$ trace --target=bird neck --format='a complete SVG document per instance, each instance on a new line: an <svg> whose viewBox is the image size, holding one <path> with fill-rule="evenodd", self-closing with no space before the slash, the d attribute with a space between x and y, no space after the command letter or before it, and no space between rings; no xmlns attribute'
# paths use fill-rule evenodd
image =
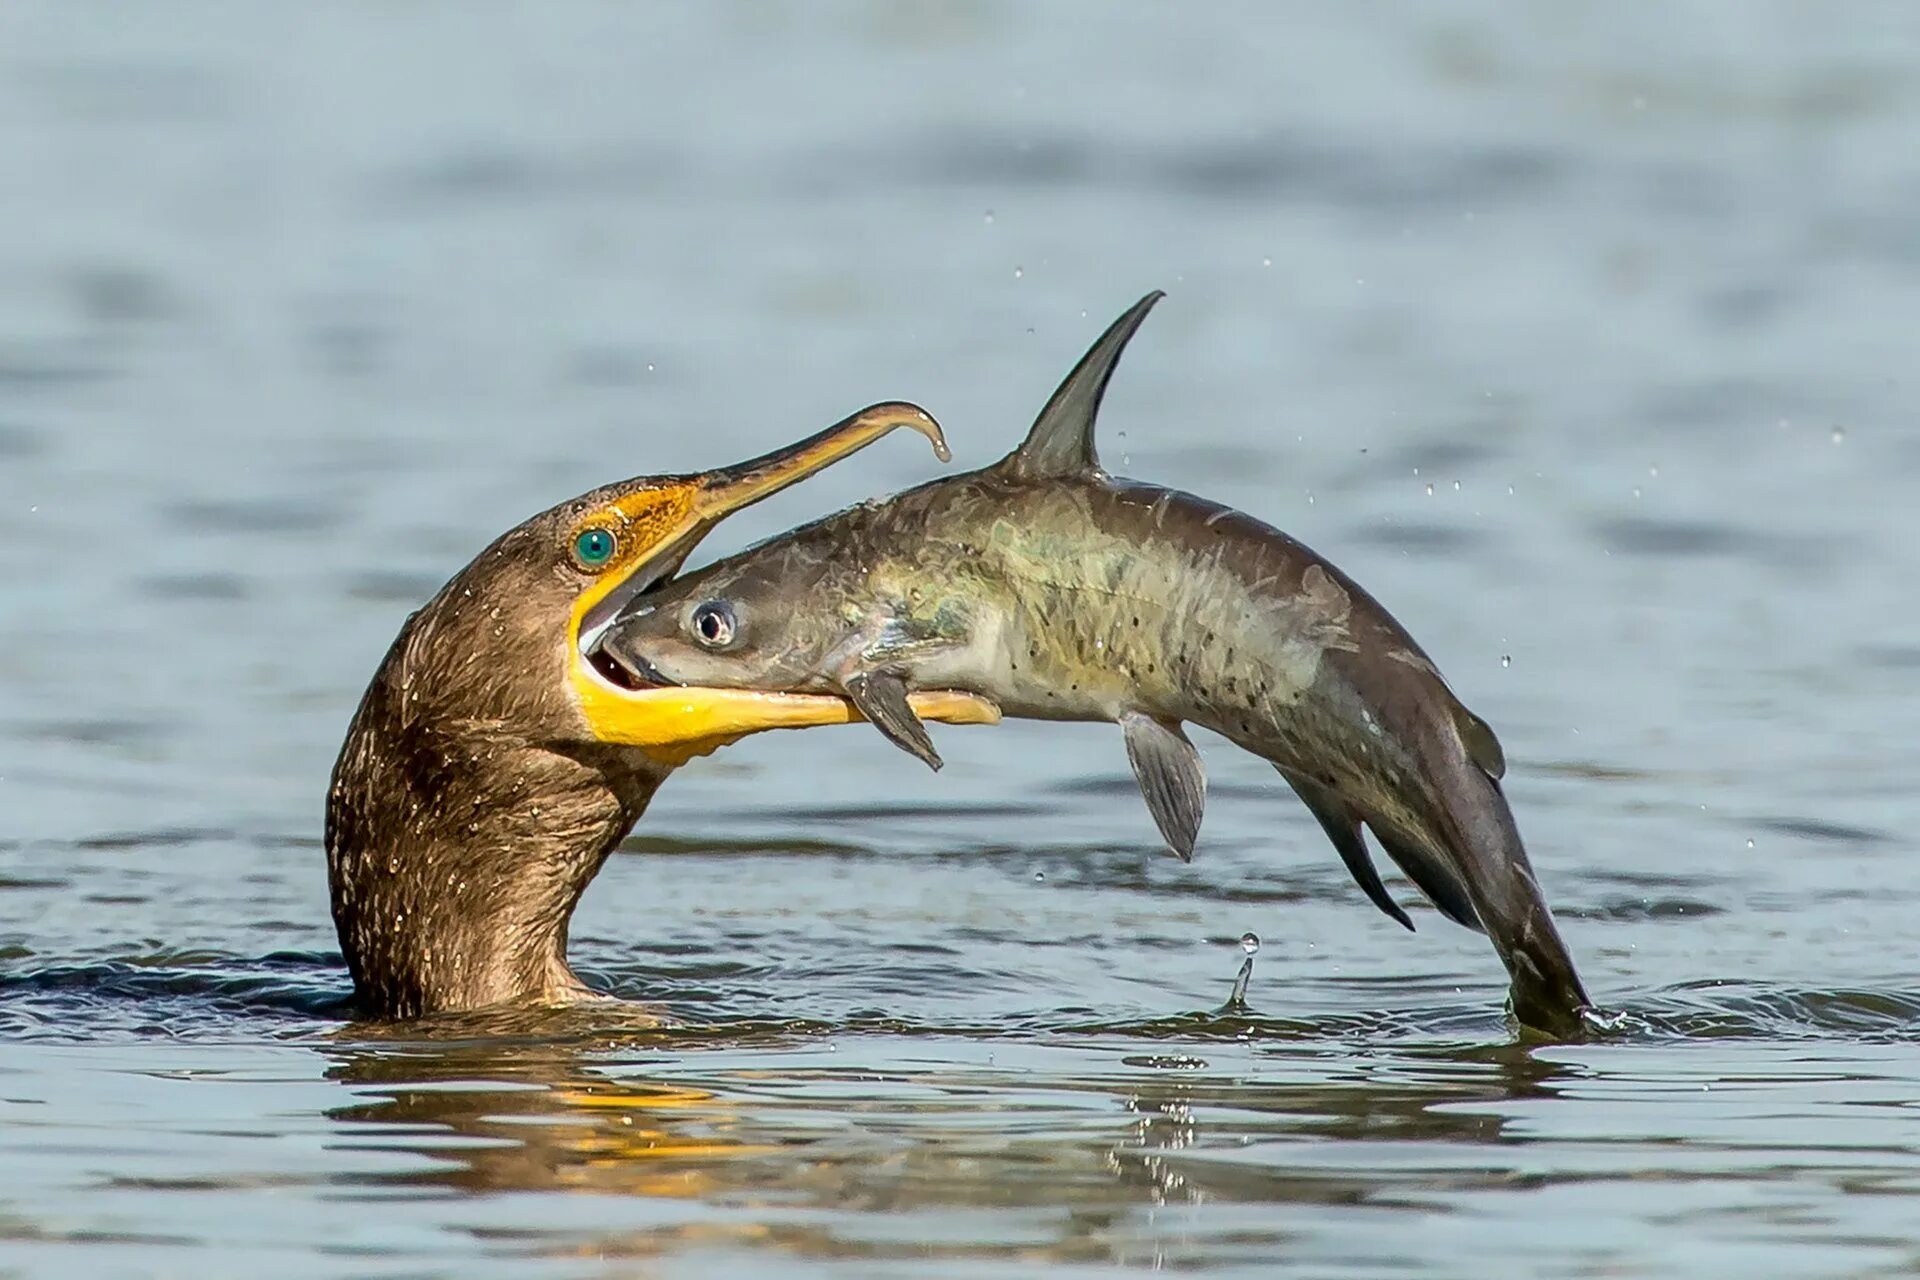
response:
<svg viewBox="0 0 1920 1280"><path fill-rule="evenodd" d="M569 921L584 890L638 817L665 774L622 753L596 747L576 756L518 738L504 721L421 711L382 670L357 712L334 772L328 800L326 840L333 915L361 1009L370 1016L399 1018L507 1004L567 1003L588 991L565 962Z"/></svg>

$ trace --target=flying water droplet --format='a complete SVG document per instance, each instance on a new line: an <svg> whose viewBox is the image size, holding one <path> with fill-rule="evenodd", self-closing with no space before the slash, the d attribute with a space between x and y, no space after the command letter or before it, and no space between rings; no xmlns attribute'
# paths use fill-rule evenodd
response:
<svg viewBox="0 0 1920 1280"><path fill-rule="evenodd" d="M1261 941L1257 934L1250 932L1245 932L1240 939L1240 946L1244 953L1250 957L1257 955L1261 946Z"/></svg>
<svg viewBox="0 0 1920 1280"><path fill-rule="evenodd" d="M1265 268L1270 268L1273 264L1273 259L1270 257L1263 257L1261 265Z"/></svg>
<svg viewBox="0 0 1920 1280"><path fill-rule="evenodd" d="M1500 660L1500 665L1504 668L1510 668L1512 661L1511 655L1503 654Z"/></svg>
<svg viewBox="0 0 1920 1280"><path fill-rule="evenodd" d="M1750 838L1746 840L1746 848L1750 850L1755 848L1755 841Z"/></svg>
<svg viewBox="0 0 1920 1280"><path fill-rule="evenodd" d="M1044 872L1036 871L1034 874L1033 878L1036 883L1044 882L1046 877Z"/></svg>
<svg viewBox="0 0 1920 1280"><path fill-rule="evenodd" d="M1831 435L1831 440L1834 445L1839 445L1843 443L1845 438L1845 429L1841 426L1837 425L1832 428Z"/></svg>
<svg viewBox="0 0 1920 1280"><path fill-rule="evenodd" d="M984 213L984 223L990 225L994 223L995 219L995 212L991 209L987 209Z"/></svg>
<svg viewBox="0 0 1920 1280"><path fill-rule="evenodd" d="M1013 270L1013 275L1015 279L1022 279L1024 275L1024 271L1023 267L1017 266Z"/></svg>
<svg viewBox="0 0 1920 1280"><path fill-rule="evenodd" d="M1435 490L1432 483L1425 484L1425 495L1430 497L1434 495Z"/></svg>

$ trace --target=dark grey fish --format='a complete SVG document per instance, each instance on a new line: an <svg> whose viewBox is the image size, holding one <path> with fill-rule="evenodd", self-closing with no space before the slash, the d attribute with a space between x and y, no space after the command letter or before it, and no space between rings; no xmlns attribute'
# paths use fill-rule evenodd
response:
<svg viewBox="0 0 1920 1280"><path fill-rule="evenodd" d="M780 536L633 601L601 640L605 653L638 680L663 684L842 693L889 739L936 769L941 757L907 700L911 690L959 689L993 700L1007 716L1118 722L1130 761L1159 831L1176 854L1190 860L1204 809L1205 775L1181 723L1199 723L1271 762L1312 812L1370 901L1409 929L1413 923L1376 874L1362 826L1437 908L1454 921L1487 932L1510 973L1514 1014L1523 1025L1557 1036L1579 1035L1588 999L1537 883L1499 783L1505 763L1494 732L1455 697L1429 658L1385 609L1340 570L1291 537L1247 515L1191 495L1107 476L1098 463L1093 436L1099 405L1119 355L1160 295L1154 292L1117 320L1057 389L1017 451L994 465L852 509Z"/></svg>

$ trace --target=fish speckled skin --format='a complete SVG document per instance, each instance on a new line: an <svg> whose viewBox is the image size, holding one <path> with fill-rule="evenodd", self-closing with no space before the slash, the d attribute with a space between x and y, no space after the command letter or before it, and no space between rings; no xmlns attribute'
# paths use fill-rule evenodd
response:
<svg viewBox="0 0 1920 1280"><path fill-rule="evenodd" d="M1492 731L1457 700L1425 653L1375 599L1318 554L1260 520L1189 494L1106 476L1092 456L1092 419L1113 362L1152 298L1111 329L1054 397L1023 448L994 466L841 512L681 579L635 605L608 633L605 651L642 677L692 685L848 692L885 731L889 703L870 697L872 681L969 691L995 701L1005 714L1036 719L1121 721L1149 759L1135 765L1168 839L1185 856L1205 786L1177 724L1197 722L1271 762L1305 799L1374 903L1412 927L1378 880L1359 833L1361 822L1443 913L1489 933L1509 970L1518 1020L1549 1035L1579 1035L1588 999L1544 901L1497 781L1505 766Z"/></svg>

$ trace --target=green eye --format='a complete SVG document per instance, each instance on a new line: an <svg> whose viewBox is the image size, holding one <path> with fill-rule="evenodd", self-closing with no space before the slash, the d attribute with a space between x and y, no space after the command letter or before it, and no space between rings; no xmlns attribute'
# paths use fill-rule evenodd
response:
<svg viewBox="0 0 1920 1280"><path fill-rule="evenodd" d="M576 561L582 568L593 569L606 565L614 556L618 545L616 536L610 531L603 528L589 528L578 534L573 544L573 554Z"/></svg>

